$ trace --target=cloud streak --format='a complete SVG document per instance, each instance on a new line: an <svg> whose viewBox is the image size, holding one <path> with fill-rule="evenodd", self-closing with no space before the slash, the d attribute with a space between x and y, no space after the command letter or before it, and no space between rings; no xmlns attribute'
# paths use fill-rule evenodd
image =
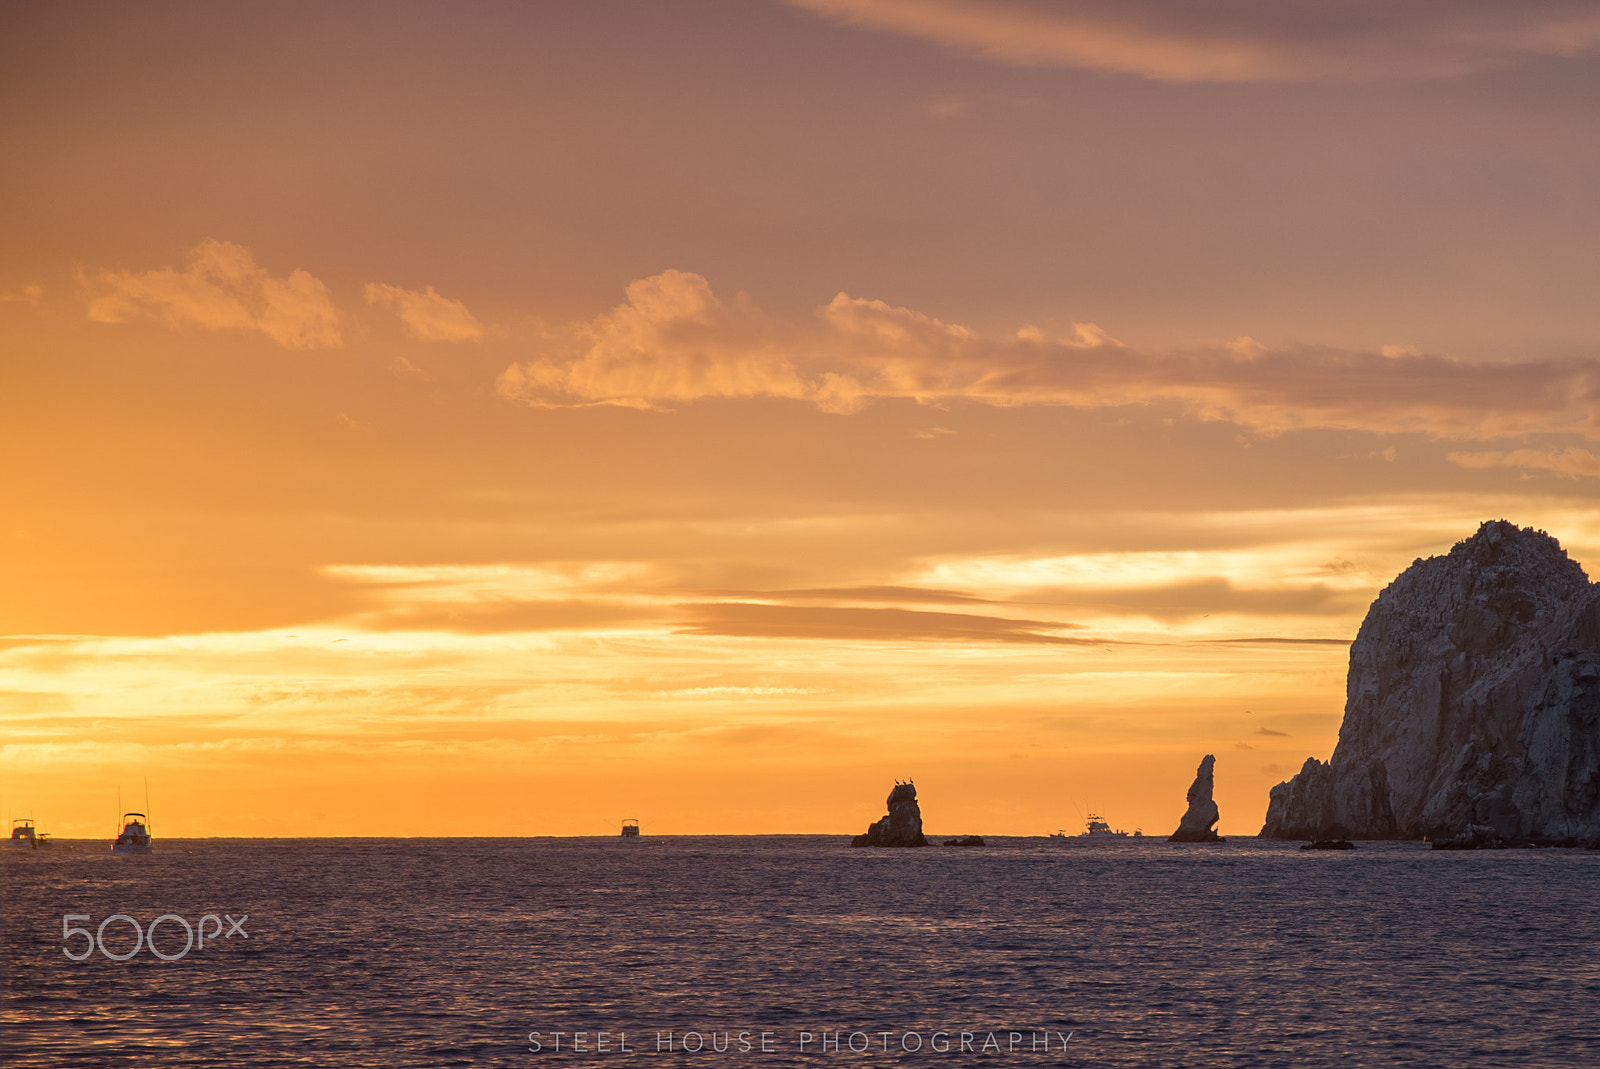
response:
<svg viewBox="0 0 1600 1069"><path fill-rule="evenodd" d="M1398 4L1376 0L1323 0L1306 3L1260 0L1196 3L1191 0L785 0L791 5L838 23L922 38L1011 65L1068 67L1127 74L1172 83L1351 82L1453 78L1508 66L1532 57L1587 55L1600 48L1600 13L1579 0L1532 0L1516 4L1479 0Z"/></svg>
<svg viewBox="0 0 1600 1069"><path fill-rule="evenodd" d="M1087 646L1107 646L1108 640L1065 636L1058 631L1078 629L1076 624L953 613L884 608L773 605L757 603L710 603L691 606L694 618L679 629L679 633L733 637L810 639L842 641L1004 643Z"/></svg>
<svg viewBox="0 0 1600 1069"><path fill-rule="evenodd" d="M1472 469L1503 468L1522 470L1545 470L1568 478L1600 477L1600 457L1583 449L1569 447L1563 450L1544 450L1522 449L1507 451L1455 452L1447 454L1447 460L1459 466Z"/></svg>
<svg viewBox="0 0 1600 1069"><path fill-rule="evenodd" d="M508 368L497 384L501 396L536 406L613 405L660 409L707 399L780 398L809 402L826 411L850 414L878 400L905 399L937 407L962 402L999 406L1045 405L1084 408L1171 403L1196 419L1231 422L1267 435L1308 428L1425 434L1440 438L1473 439L1565 432L1600 438L1600 361L1576 359L1510 363L1475 363L1408 351L1384 354L1309 347L1272 350L1245 338L1227 346L1164 354L1145 353L1118 342L1093 324L1079 324L1071 338L1052 338L1031 327L1008 339L989 339L921 312L839 293L808 323L785 322L762 312L743 296L724 303L700 275L670 271L630 284L627 302L577 329L575 354L549 355Z"/></svg>
<svg viewBox="0 0 1600 1069"><path fill-rule="evenodd" d="M104 270L79 277L90 293L88 317L98 323L124 323L143 318L157 319L173 329L194 326L213 331L250 331L262 333L287 349L338 348L342 343L337 314L323 282L299 268L283 278L275 278L255 263L251 249L233 243L208 240L192 249L185 269L163 268L142 272Z"/></svg>

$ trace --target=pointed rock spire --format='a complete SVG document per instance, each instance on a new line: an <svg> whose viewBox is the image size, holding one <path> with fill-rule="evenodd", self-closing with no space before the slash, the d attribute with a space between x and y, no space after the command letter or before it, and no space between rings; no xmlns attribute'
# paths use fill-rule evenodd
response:
<svg viewBox="0 0 1600 1069"><path fill-rule="evenodd" d="M1207 754L1198 765L1196 777L1187 794L1188 808L1181 820L1179 828L1169 837L1168 842L1222 842L1226 840L1213 829L1219 818L1219 810L1213 798L1214 779L1213 772L1215 756Z"/></svg>

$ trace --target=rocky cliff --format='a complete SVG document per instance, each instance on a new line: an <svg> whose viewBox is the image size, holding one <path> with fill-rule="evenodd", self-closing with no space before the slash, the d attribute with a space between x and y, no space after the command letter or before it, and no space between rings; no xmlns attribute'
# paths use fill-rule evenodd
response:
<svg viewBox="0 0 1600 1069"><path fill-rule="evenodd" d="M1213 829L1219 818L1219 810L1213 797L1214 785L1214 755L1207 754L1198 765L1196 777L1187 794L1187 809L1180 821L1180 827L1169 837L1168 842L1222 842L1226 841Z"/></svg>
<svg viewBox="0 0 1600 1069"><path fill-rule="evenodd" d="M921 847L929 845L922 830L922 821L914 784L897 782L886 800L888 815L871 824L864 834L854 837L850 845L858 847Z"/></svg>
<svg viewBox="0 0 1600 1069"><path fill-rule="evenodd" d="M1336 748L1327 764L1309 757L1298 776L1273 788L1262 836L1280 838L1450 838L1568 841L1600 838L1600 589L1548 534L1492 520L1445 555L1414 562L1374 601L1351 647L1345 713Z"/></svg>

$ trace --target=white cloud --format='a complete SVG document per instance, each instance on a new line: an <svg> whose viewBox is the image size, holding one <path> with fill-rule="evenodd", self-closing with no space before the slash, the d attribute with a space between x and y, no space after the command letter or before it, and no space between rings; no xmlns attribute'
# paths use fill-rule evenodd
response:
<svg viewBox="0 0 1600 1069"><path fill-rule="evenodd" d="M421 341L480 341L484 334L483 326L461 301L443 297L430 285L423 291L414 291L388 284L370 283L365 287L365 300L369 304L391 307L395 310L411 335Z"/></svg>
<svg viewBox="0 0 1600 1069"><path fill-rule="evenodd" d="M1210 349L1151 355L1124 345L1093 324L1078 324L1071 338L1052 338L1033 327L996 340L917 311L839 293L808 323L789 323L761 312L743 297L724 303L700 275L670 271L630 284L627 302L577 329L575 357L550 356L509 367L498 382L501 395L538 406L610 404L655 409L710 398L789 398L841 413L855 411L877 399L903 398L934 405L963 401L999 406L1044 405L1091 407L1164 403L1177 405L1195 418L1232 422L1266 434L1313 427L1479 439L1543 432L1571 432L1600 438L1600 363L1590 360L1474 364L1421 353L1354 352L1317 348L1270 349L1248 338Z"/></svg>
<svg viewBox="0 0 1600 1069"><path fill-rule="evenodd" d="M580 329L579 340L586 347L576 361L540 360L510 367L499 380L500 394L541 406L601 404L651 408L708 398L782 397L816 399L815 386L801 379L787 353L792 346L791 331L738 300L731 305L718 298L702 276L673 269L628 285L626 302Z"/></svg>
<svg viewBox="0 0 1600 1069"><path fill-rule="evenodd" d="M163 268L146 272L104 271L79 276L92 293L87 313L91 321L120 324L144 317L156 318L170 327L198 326L210 330L243 330L263 333L284 347L306 349L341 346L338 318L323 282L301 269L276 279L255 263L250 249L236 244L209 240L193 248L186 269Z"/></svg>

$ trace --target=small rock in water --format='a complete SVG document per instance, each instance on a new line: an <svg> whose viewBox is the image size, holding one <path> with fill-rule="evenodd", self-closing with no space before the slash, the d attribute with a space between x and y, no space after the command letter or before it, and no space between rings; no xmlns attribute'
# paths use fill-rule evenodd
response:
<svg viewBox="0 0 1600 1069"><path fill-rule="evenodd" d="M1317 840L1302 846L1300 850L1350 850L1355 849L1354 844L1347 840L1339 839Z"/></svg>
<svg viewBox="0 0 1600 1069"><path fill-rule="evenodd" d="M968 847L982 847L986 845L982 837L977 835L968 835L968 836L949 839L944 841L943 845L947 846Z"/></svg>
<svg viewBox="0 0 1600 1069"><path fill-rule="evenodd" d="M1465 850L1504 849L1514 847L1527 847L1535 844L1529 840L1513 837L1502 836L1496 828L1488 825L1469 824L1458 834L1451 837L1435 838L1430 841L1430 850Z"/></svg>
<svg viewBox="0 0 1600 1069"><path fill-rule="evenodd" d="M866 833L854 837L851 843L852 847L922 847L928 845L922 826L922 821L914 784L910 781L896 784L887 798L888 815L870 825Z"/></svg>
<svg viewBox="0 0 1600 1069"><path fill-rule="evenodd" d="M1168 842L1214 843L1227 841L1212 827L1219 821L1219 810L1213 798L1213 779L1214 755L1206 755L1200 763L1195 780L1187 794L1188 809L1181 820L1179 828L1169 837Z"/></svg>

